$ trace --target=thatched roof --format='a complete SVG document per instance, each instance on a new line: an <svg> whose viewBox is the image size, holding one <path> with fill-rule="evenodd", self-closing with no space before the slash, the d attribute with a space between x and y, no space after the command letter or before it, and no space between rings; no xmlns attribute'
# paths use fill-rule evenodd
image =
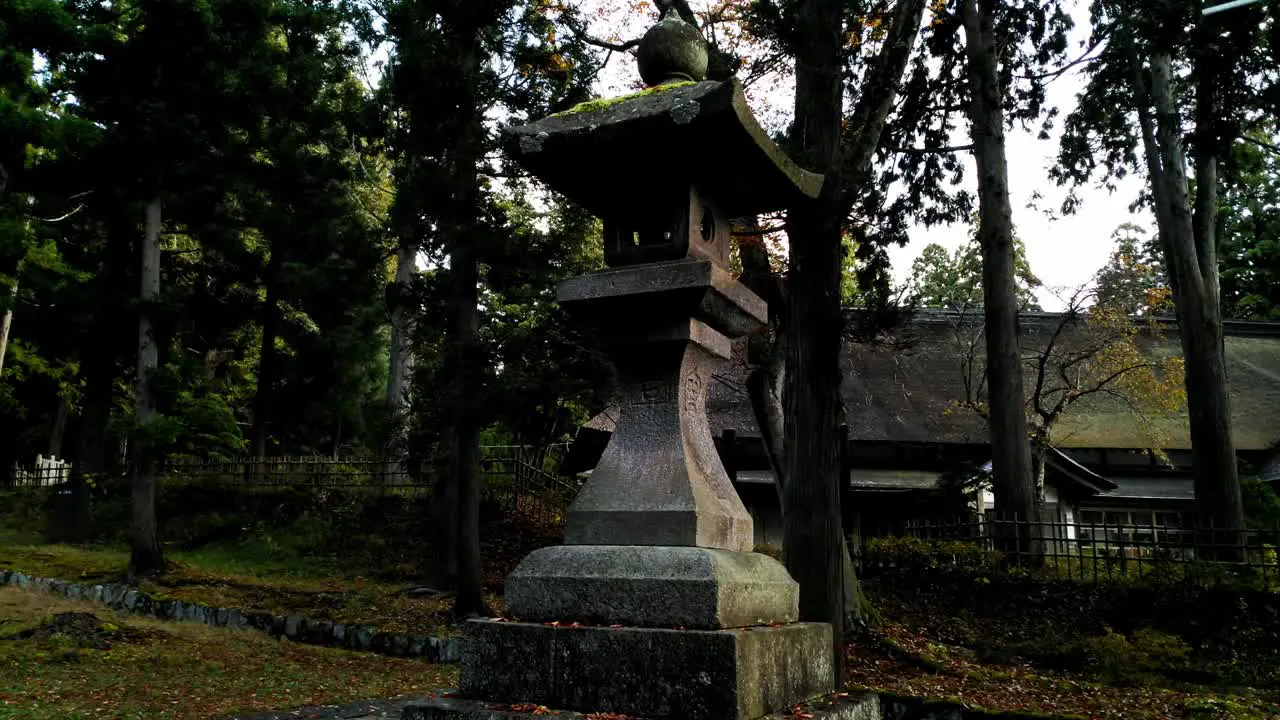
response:
<svg viewBox="0 0 1280 720"><path fill-rule="evenodd" d="M847 342L842 362L845 372L842 392L851 440L872 441L987 444L986 422L974 412L954 405L965 398L963 360L968 354L965 343L972 336L972 319L948 311L920 311L883 341L870 344ZM1237 449L1243 451L1267 450L1280 445L1280 324L1227 322L1225 348ZM1053 433L1055 444L1065 448L1145 449L1152 445L1152 436L1121 401L1097 394L1076 402L1061 418ZM737 352L734 363L719 374L710 391L707 409L713 433L732 427L740 437L759 436L745 387L747 368ZM1142 349L1152 357L1181 354L1176 325L1158 319L1142 336ZM1037 313L1022 316L1024 348L1043 348L1063 317L1057 314ZM1181 412L1154 418L1168 450L1191 448L1185 408ZM591 428L610 432L617 410L612 408L592 419Z"/></svg>

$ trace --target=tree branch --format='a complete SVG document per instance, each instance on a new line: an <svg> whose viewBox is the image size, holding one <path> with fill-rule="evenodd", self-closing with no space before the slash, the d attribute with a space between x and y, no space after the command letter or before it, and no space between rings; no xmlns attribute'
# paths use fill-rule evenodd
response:
<svg viewBox="0 0 1280 720"><path fill-rule="evenodd" d="M1035 75L1015 75L1016 78L1036 81L1050 79L1056 79L1071 69L1082 64L1098 59L1101 55L1089 56L1110 36L1111 28L1107 28L1077 59L1055 70Z"/></svg>
<svg viewBox="0 0 1280 720"><path fill-rule="evenodd" d="M785 222L784 224L764 227L750 230L735 230L731 231L731 236L736 237L762 237L766 235L782 232L787 229Z"/></svg>
<svg viewBox="0 0 1280 720"><path fill-rule="evenodd" d="M45 223L55 223L65 221L86 208L85 204L81 204L61 217L47 219L43 218L35 218L37 221Z"/></svg>
<svg viewBox="0 0 1280 720"><path fill-rule="evenodd" d="M586 44L616 52L626 52L638 46L641 42L641 38L630 40L623 43L614 43L597 39L585 34L581 34L577 37Z"/></svg>
<svg viewBox="0 0 1280 720"><path fill-rule="evenodd" d="M1095 383L1089 388L1079 391L1075 396L1076 399L1102 391L1125 375L1139 370L1148 369L1156 369L1160 366L1156 363L1140 363L1124 367Z"/></svg>
<svg viewBox="0 0 1280 720"><path fill-rule="evenodd" d="M847 217L863 191L864 179L869 173L874 156L890 114L895 106L903 74L906 70L928 0L900 0L894 10L890 28L852 113L846 124L852 135L843 153L839 167L844 183L840 190L841 217Z"/></svg>
<svg viewBox="0 0 1280 720"><path fill-rule="evenodd" d="M892 147L886 148L893 152L912 155L937 154L945 154L971 151L976 147L972 144L955 146L947 146L935 148L914 148Z"/></svg>
<svg viewBox="0 0 1280 720"><path fill-rule="evenodd" d="M615 52L628 52L639 45L642 38L637 38L620 43L601 40L590 35L584 26L567 15L561 17L566 25L580 41L586 44Z"/></svg>
<svg viewBox="0 0 1280 720"><path fill-rule="evenodd" d="M1237 139L1250 143L1276 154L1280 155L1280 146L1269 143L1247 135L1239 135Z"/></svg>
<svg viewBox="0 0 1280 720"><path fill-rule="evenodd" d="M1053 416L1043 408L1043 397L1044 383L1046 379L1048 362L1060 337L1069 323L1073 322L1076 316L1074 304L1058 324L1050 338L1049 342L1038 357L1036 385L1032 397L1033 406L1036 412L1041 416L1046 428L1053 422Z"/></svg>

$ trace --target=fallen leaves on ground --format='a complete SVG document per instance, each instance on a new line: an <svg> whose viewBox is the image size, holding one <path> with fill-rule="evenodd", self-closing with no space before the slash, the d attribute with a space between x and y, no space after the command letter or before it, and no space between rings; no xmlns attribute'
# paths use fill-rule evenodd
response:
<svg viewBox="0 0 1280 720"><path fill-rule="evenodd" d="M1280 719L1280 694L1243 689L1237 694L1205 691L1199 688L1118 687L1096 683L1069 673L1052 673L1026 664L988 665L977 662L966 649L943 645L902 626L888 626L874 630L866 639L847 647L846 671L849 689L949 701L991 709L1029 711L1102 720L1152 720L1168 718L1224 718L1270 720Z"/></svg>
<svg viewBox="0 0 1280 720"><path fill-rule="evenodd" d="M365 698L417 694L457 685L456 667L275 641L256 632L216 629L194 624L160 622L116 615L94 603L69 601L15 588L0 588L0 716L32 719L78 717L141 718L214 718L236 713L342 703ZM52 623L57 613L78 613L74 632L29 632ZM94 616L98 623L91 629L83 617ZM105 644L96 639L104 632L110 640ZM27 632L25 639L12 637Z"/></svg>

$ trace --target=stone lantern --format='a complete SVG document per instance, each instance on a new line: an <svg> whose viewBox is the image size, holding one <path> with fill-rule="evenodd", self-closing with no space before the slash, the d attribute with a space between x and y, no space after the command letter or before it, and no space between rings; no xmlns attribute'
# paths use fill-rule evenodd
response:
<svg viewBox="0 0 1280 720"><path fill-rule="evenodd" d="M715 367L729 358L731 340L763 327L767 304L734 279L730 269L730 220L787 207L819 193L823 177L801 170L770 140L753 118L738 82L706 82L707 52L699 33L671 12L647 33L638 50L641 74L650 88L629 97L593 102L506 132L506 150L530 173L602 219L606 269L561 283L556 297L573 319L589 327L618 369L620 417L600 462L568 512L565 544L533 552L507 578L506 603L513 621L476 620L466 623L459 696L471 700L439 700L409 709L406 718L474 717L475 701L684 720L752 720L832 690L831 626L798 622L798 586L778 561L753 551L753 523L720 462L704 410Z"/></svg>

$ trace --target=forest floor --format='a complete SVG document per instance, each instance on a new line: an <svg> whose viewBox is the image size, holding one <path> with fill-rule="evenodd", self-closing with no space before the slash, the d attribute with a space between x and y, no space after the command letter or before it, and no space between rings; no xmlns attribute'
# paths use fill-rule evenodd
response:
<svg viewBox="0 0 1280 720"><path fill-rule="evenodd" d="M284 615L298 615L311 619L373 626L384 632L427 633L439 636L457 633L452 614L452 595L447 593L410 593L416 585L379 580L312 563L305 572L264 561L251 549L238 555L224 548L190 552L170 551L168 569L162 576L141 581L138 587L153 598L178 600L215 607ZM104 582L121 580L129 559L126 549L111 546L44 544L35 537L0 531L0 570L17 570L31 575L77 582ZM501 613L501 600L491 593L487 599L495 615Z"/></svg>
<svg viewBox="0 0 1280 720"><path fill-rule="evenodd" d="M127 619L123 623L146 630L114 652L76 649L76 660L61 659L47 638L26 640L26 650L0 643L0 662L20 663L13 680L0 681L0 701L41 703L65 695L89 716L93 703L106 700L111 686L134 687L132 679L148 672L150 688L129 699L129 708L159 708L169 701L166 677L191 650L199 653L202 694L198 703L179 709L190 717L208 717L224 711L284 709L301 705L416 693L450 684L452 670L426 664L323 650L194 626ZM1134 682L1102 682L1092 674L1050 668L1013 658L1007 661L978 660L971 649L941 642L916 625L888 620L848 650L848 689L952 701L971 706L1093 718L1236 718L1254 720L1280 718L1280 691L1201 687L1149 677ZM174 553L169 573L146 588L150 593L223 607L249 608L370 624L393 629L437 632L451 630L448 595L416 599L403 594L405 585L347 576L307 574L220 552ZM116 580L127 561L127 554L118 548L39 544L31 538L0 534L0 567L73 581ZM103 617L109 613L100 608L9 591L0 607L0 636L71 607ZM88 669L104 657L142 658L137 642L158 643L160 628L180 639L165 646L187 648L173 651L174 668L169 668L163 655L147 670L124 666L111 682ZM352 686L338 690L326 685L328 668L315 677L305 675L305 663L318 659L351 667ZM246 652L244 671L229 671L218 660ZM216 699L220 693L245 693L247 705ZM490 596L495 614L500 613L500 600Z"/></svg>
<svg viewBox="0 0 1280 720"><path fill-rule="evenodd" d="M0 587L0 717L27 720L47 718L210 718L239 713L348 702L359 699L423 693L456 685L457 667L283 642L256 632L209 628L199 624L164 622L114 614L96 603L64 600L49 594Z"/></svg>
<svg viewBox="0 0 1280 720"><path fill-rule="evenodd" d="M1264 638L1239 644L1226 667L1245 680L1187 681L1187 649L1178 637L1156 635L1153 647L1140 646L1131 628L1114 636L1091 605L1053 589L1033 598L1023 589L988 593L996 601L987 609L956 599L969 594L926 581L919 589L872 581L863 586L883 617L879 627L848 650L848 688L951 701L976 707L1094 718L1226 718L1280 720L1280 683L1265 680L1280 657L1280 645L1267 641L1278 629L1270 621ZM80 612L95 616L98 626L84 621L94 639L113 628L132 628L100 650L53 631L18 641L0 641L0 717L129 716L130 712L194 718L415 694L455 683L454 668L278 642L262 635L118 617L101 607L7 589L0 597L0 636L11 636L50 622L55 612ZM378 511L337 526L329 509L309 515L326 530L320 543L294 510L251 527L239 516L225 522L228 532L211 542L168 545L169 571L141 587L153 596L228 608L375 626L383 631L443 634L456 632L449 594L417 595L407 593L430 554L429 546L403 529L392 535ZM35 530L36 522L1 514L0 568L77 582L122 580L128 557L123 544L48 545ZM501 615L501 582L519 560L535 547L558 542L552 530L496 516L484 529L485 583L492 612ZM1152 672L1128 673L1125 667L1150 664ZM51 700L65 702L69 712L54 711ZM115 659L125 661L109 671L98 667ZM409 518L404 527L419 527L422 520Z"/></svg>
<svg viewBox="0 0 1280 720"><path fill-rule="evenodd" d="M421 585L437 555L431 552L430 519L426 509L387 498L345 497L330 493L322 498L304 492L232 494L191 485L172 484L164 502L166 573L138 584L149 596L231 609L371 626L381 631L445 636L459 632L452 612L453 594L433 592ZM44 536L47 515L43 496L27 491L0 493L0 569L77 582L123 581L129 557L119 529L128 526L128 503L119 501L117 491L95 501L92 535L97 541L74 545L48 543ZM502 584L515 565L532 550L559 542L559 529L538 513L516 511L490 504L482 506L482 550L486 599L493 614L500 615Z"/></svg>
<svg viewBox="0 0 1280 720"><path fill-rule="evenodd" d="M1280 717L1280 691L1262 691L1245 687L1219 689L1180 683L1168 683L1156 678L1108 684L1086 673L1053 670L1027 662L995 663L978 661L967 648L939 643L919 631L898 625L883 625L847 649L847 689L949 701L966 706L1103 720L1158 720L1177 718L1249 720L1274 720Z"/></svg>

